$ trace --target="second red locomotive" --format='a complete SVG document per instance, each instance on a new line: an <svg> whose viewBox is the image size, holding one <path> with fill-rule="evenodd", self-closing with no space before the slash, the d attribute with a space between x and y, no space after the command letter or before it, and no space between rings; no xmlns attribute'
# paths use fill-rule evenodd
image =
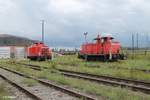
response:
<svg viewBox="0 0 150 100"><path fill-rule="evenodd" d="M34 60L43 61L47 59L51 59L52 57L52 53L49 47L45 45L41 42L37 42L39 43L36 43L30 46L30 48L29 46L27 51L28 55L27 53L27 58L31 59L29 60Z"/></svg>
<svg viewBox="0 0 150 100"><path fill-rule="evenodd" d="M94 43L86 43L81 46L81 49L79 53L78 57L84 59L88 61L91 60L101 60L105 61L112 60L124 59L124 54L121 53L121 47L119 42L115 41L113 41L114 38L110 36L100 37L98 34L97 38L93 39L97 41Z"/></svg>

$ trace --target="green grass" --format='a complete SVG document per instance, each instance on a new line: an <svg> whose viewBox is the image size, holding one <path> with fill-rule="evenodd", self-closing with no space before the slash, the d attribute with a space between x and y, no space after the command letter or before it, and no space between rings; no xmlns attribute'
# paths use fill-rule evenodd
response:
<svg viewBox="0 0 150 100"><path fill-rule="evenodd" d="M127 89L123 89L119 87L115 87L107 86L92 82L83 80L81 79L70 78L59 74L60 73L51 73L47 70L40 71L36 71L28 68L22 67L19 65L11 64L5 63L5 67L7 67L24 73L30 75L32 75L39 78L44 78L49 79L49 80L57 83L58 84L64 85L68 87L68 86L74 88L79 89L81 91L85 92L99 96L103 96L103 97L108 99L111 100L150 100L150 96L147 95L142 93L136 92L131 91Z"/></svg>
<svg viewBox="0 0 150 100"><path fill-rule="evenodd" d="M37 85L38 82L32 79L24 79L21 83L25 84L29 87L31 87Z"/></svg>
<svg viewBox="0 0 150 100"><path fill-rule="evenodd" d="M79 72L83 72L88 73L100 75L105 75L117 77L133 79L140 80L150 81L150 73L146 73L141 71L135 71L132 69L150 69L150 55L136 55L134 59L133 60L131 56L129 56L128 60L126 60L115 62L87 62L77 58L76 56L63 56L59 57L53 61L40 62L30 61L22 61L23 63L27 63L36 65L48 67L49 69L53 69L57 68L59 69L70 70ZM128 70L124 69L121 68L128 68ZM119 67L120 69L117 68Z"/></svg>
<svg viewBox="0 0 150 100"><path fill-rule="evenodd" d="M4 97L9 95L8 90L6 90L6 88L5 83L0 83L0 100L11 100L8 98L4 98Z"/></svg>
<svg viewBox="0 0 150 100"><path fill-rule="evenodd" d="M131 56L130 57L129 55L127 60L122 60L121 62L121 60L117 62L87 62L80 59L77 59L77 56L73 56L75 55L71 56L70 55L68 56L64 56L58 57L52 61L40 62L29 61L27 60L21 62L24 62L34 64L40 65L43 64L45 66L49 67L51 65L55 65L53 64L58 65L71 66L78 67L82 66L87 67L101 67L116 68L123 68L136 69L134 68L139 69L146 69L150 70L150 55L136 55L133 60Z"/></svg>

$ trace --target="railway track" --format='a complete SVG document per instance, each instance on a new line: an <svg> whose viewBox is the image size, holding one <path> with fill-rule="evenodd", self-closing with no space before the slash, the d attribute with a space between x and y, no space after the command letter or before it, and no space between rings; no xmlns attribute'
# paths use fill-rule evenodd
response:
<svg viewBox="0 0 150 100"><path fill-rule="evenodd" d="M60 71L60 73L66 76L72 77L79 78L95 82L100 83L106 84L109 85L118 86L128 88L134 91L138 91L148 94L150 94L150 82L141 81L137 80L133 80L121 78L117 78L109 76L100 75L96 75L85 73L77 72L73 71L69 71L60 69L56 69ZM37 70L41 70L40 66L28 64L22 64L29 67L30 68ZM41 67L44 68L48 68L46 67Z"/></svg>
<svg viewBox="0 0 150 100"><path fill-rule="evenodd" d="M131 69L133 68L127 68L115 67L110 67L108 68L120 69L125 70L136 71L140 71L146 73L150 73L150 70L146 69L141 69L135 68ZM33 67L38 67L39 66L33 65ZM19 63L17 64L21 64L23 63ZM48 67L43 67L46 68ZM24 65L26 65L25 63ZM29 65L31 65L30 63ZM97 68L99 68L98 66ZM36 69L37 68L35 68L35 69Z"/></svg>
<svg viewBox="0 0 150 100"><path fill-rule="evenodd" d="M150 70L146 69L142 69L132 68L134 69L130 68L126 68L116 67L108 67L111 68L120 69L127 70L136 71L140 71L146 73L150 73Z"/></svg>
<svg viewBox="0 0 150 100"><path fill-rule="evenodd" d="M55 89L60 91L65 92L65 93L78 98L82 98L84 100L99 100L97 98L90 96L86 94L82 93L81 92L66 88L62 86L60 86L48 81L40 79L30 76L24 74L14 70L10 69L0 66L0 68L13 73L24 77L27 78L33 79L44 85L49 87L53 87ZM38 99L38 98L35 100L41 100L43 99ZM6 77L2 77L2 78L7 79Z"/></svg>
<svg viewBox="0 0 150 100"><path fill-rule="evenodd" d="M146 69L142 69L134 68L129 68L117 67L109 66L108 68L118 69L127 70L136 71L140 71L146 73L150 73L150 70ZM101 68L103 66L93 66L92 67L96 68ZM62 64L61 62L60 65ZM63 65L65 65L64 63ZM88 66L90 67L91 67L91 66ZM66 63L66 65L67 65L67 64ZM68 63L68 65L69 65L69 64ZM70 64L70 66L71 66L71 65Z"/></svg>
<svg viewBox="0 0 150 100"><path fill-rule="evenodd" d="M6 77L4 75L0 74L0 77L6 81L10 84L15 87L21 91L34 100L43 100L41 98L36 95L37 94L32 93L20 85L12 81Z"/></svg>

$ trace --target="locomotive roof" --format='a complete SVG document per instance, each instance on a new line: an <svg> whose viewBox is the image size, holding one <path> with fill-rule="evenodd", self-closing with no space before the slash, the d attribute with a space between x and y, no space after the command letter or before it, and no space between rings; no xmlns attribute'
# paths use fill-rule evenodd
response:
<svg viewBox="0 0 150 100"><path fill-rule="evenodd" d="M35 42L35 44L43 44L43 42Z"/></svg>
<svg viewBox="0 0 150 100"><path fill-rule="evenodd" d="M105 36L100 38L105 39L107 39L109 37L111 39L115 39L113 37Z"/></svg>
<svg viewBox="0 0 150 100"><path fill-rule="evenodd" d="M106 39L108 38L108 36L105 36L100 38L98 37L93 39L95 40ZM110 39L115 39L113 37L109 37Z"/></svg>

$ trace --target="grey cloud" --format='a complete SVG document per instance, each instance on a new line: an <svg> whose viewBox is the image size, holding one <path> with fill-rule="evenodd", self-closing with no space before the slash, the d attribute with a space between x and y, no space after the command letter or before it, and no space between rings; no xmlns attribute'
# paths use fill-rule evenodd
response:
<svg viewBox="0 0 150 100"><path fill-rule="evenodd" d="M90 41L99 33L109 33L113 34L116 38L118 40L125 46L130 46L131 37L131 33L138 33L142 35L144 33L149 33L150 29L150 19L149 21L150 13L149 15L150 8L149 6L150 2L147 0L12 0L5 0L8 7L2 11L0 9L0 32L3 33L13 34L28 37L34 39L41 39L41 26L40 19L46 19L45 28L45 35L46 43L50 46L61 46L78 47L84 41L83 32L89 31L88 40ZM141 37L141 40L144 44L144 37L145 36ZM1 7L5 8L4 6Z"/></svg>

